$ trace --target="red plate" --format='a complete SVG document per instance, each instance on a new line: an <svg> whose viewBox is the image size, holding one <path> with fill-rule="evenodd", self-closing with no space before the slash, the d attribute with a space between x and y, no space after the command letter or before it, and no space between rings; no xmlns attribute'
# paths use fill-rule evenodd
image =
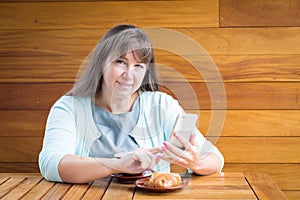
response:
<svg viewBox="0 0 300 200"><path fill-rule="evenodd" d="M152 175L152 171L145 171L145 172L138 174L124 174L126 173L112 174L111 176L117 179L117 181L124 183L134 183L136 180L148 177Z"/></svg>
<svg viewBox="0 0 300 200"><path fill-rule="evenodd" d="M182 188L188 184L188 181L186 179L182 179L182 181L180 185L172 187L164 188L150 187L152 186L147 185L147 184L149 181L149 177L147 178L145 178L137 180L135 182L136 187L147 190L148 191L153 192L157 192L161 193L166 192L171 192Z"/></svg>

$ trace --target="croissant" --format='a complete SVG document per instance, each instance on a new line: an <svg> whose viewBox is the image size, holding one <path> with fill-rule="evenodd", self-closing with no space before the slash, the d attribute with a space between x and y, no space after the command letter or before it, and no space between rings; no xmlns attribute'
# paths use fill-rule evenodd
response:
<svg viewBox="0 0 300 200"><path fill-rule="evenodd" d="M153 187L164 188L172 187L180 185L182 181L181 178L181 176L177 173L166 173L154 172L151 176L149 180L149 186Z"/></svg>

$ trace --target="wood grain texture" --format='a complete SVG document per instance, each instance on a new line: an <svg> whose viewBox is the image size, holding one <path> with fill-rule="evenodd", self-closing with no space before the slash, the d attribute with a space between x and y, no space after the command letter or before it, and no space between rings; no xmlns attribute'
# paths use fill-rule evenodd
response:
<svg viewBox="0 0 300 200"><path fill-rule="evenodd" d="M46 122L48 116L49 110L34 110L36 111L28 110L0 110L0 136L43 136L45 128Z"/></svg>
<svg viewBox="0 0 300 200"><path fill-rule="evenodd" d="M299 144L300 138L298 137L220 137L217 142L217 146L224 155L226 162L231 163L300 163L300 159L298 155L300 148ZM1 137L0 144L0 152L4 152L0 156L0 162L37 162L39 153L42 147L43 137ZM209 137L209 140L214 138Z"/></svg>
<svg viewBox="0 0 300 200"><path fill-rule="evenodd" d="M38 160L38 155L42 148L43 137L1 137L0 144L0 162L17 162L22 163L22 162L26 163L31 162L31 163L35 162L35 164Z"/></svg>
<svg viewBox="0 0 300 200"><path fill-rule="evenodd" d="M196 53L183 39L179 42L170 35L163 39L170 42L171 46L163 48L155 43L156 57L162 86L170 94L177 98L187 111L200 114L198 127L206 135L209 128L216 126L216 122L211 122L212 113L219 116L226 110L225 122L217 146L225 156L224 172L257 172L266 171L290 199L299 199L300 195L299 171L300 97L300 18L299 14L300 2L296 0L276 0L272 1L254 0L237 1L233 0L173 1L169 0L157 1L106 0L102 1L92 0L75 1L65 0L53 2L46 0L18 0L13 2L4 0L0 4L0 166L0 172L39 172L37 161L41 149L47 115L54 102L72 87L81 63L95 46L100 38L109 28L120 23L132 23L145 29L164 27L183 35L188 41L193 40L202 51ZM49 189L48 198L74 197L74 193L81 197L85 193L86 199L101 199L107 186L107 182L95 182L86 193L84 187L56 186L42 180L24 199L41 198ZM218 106L225 101L214 89L214 98L217 106L212 109L211 98L207 88L223 81L226 92L227 107ZM10 191L15 184L25 188L32 183L14 177L9 181L0 176L0 183L8 183L5 192ZM214 62L222 80L212 72L210 60ZM157 35L149 35L156 42L161 40ZM184 196L195 197L193 189ZM194 67L195 62L200 70L200 75ZM213 194L216 190L207 192L206 197ZM247 197L249 191L245 190L243 195ZM224 198L224 194L220 192L220 198ZM132 199L130 195L121 197ZM150 196L140 195L144 199Z"/></svg>
<svg viewBox="0 0 300 200"><path fill-rule="evenodd" d="M72 186L71 184L63 183L58 183L56 184L48 191L47 192L43 197L43 199L62 199Z"/></svg>
<svg viewBox="0 0 300 200"><path fill-rule="evenodd" d="M40 172L38 164L38 161L34 161L36 162L0 162L0 172L11 173L21 172L28 173L35 173Z"/></svg>
<svg viewBox="0 0 300 200"><path fill-rule="evenodd" d="M251 186L254 190L258 199L265 200L273 199L276 200L282 200L286 199L287 200L287 198L284 194L273 181L271 177L266 173L258 173L252 172L254 173L245 173L247 181L251 184Z"/></svg>
<svg viewBox="0 0 300 200"><path fill-rule="evenodd" d="M276 183L282 190L300 190L300 184L299 180L300 176L300 164L283 164L285 163L279 164L262 164L242 163L225 163L225 165L223 169L224 172L240 172L238 171L245 172L268 172L268 173Z"/></svg>
<svg viewBox="0 0 300 200"><path fill-rule="evenodd" d="M31 83L27 84L16 84L0 85L0 93L6 95L0 97L1 104L0 109L49 109L54 104L56 100L70 90L74 86L71 84L58 84L60 83L52 84L38 84Z"/></svg>
<svg viewBox="0 0 300 200"><path fill-rule="evenodd" d="M298 200L300 196L300 191L299 190L295 191L289 190L291 191L283 191L288 198L290 200Z"/></svg>
<svg viewBox="0 0 300 200"><path fill-rule="evenodd" d="M299 155L300 147L299 145L300 139L299 137L220 137L217 142L217 146L223 154L225 158L227 163L299 163L300 161Z"/></svg>
<svg viewBox="0 0 300 200"><path fill-rule="evenodd" d="M15 199L19 199L28 192L37 184L42 180L42 177L40 176L34 176L30 178L31 179L26 178L11 191L10 190L9 194L5 195L6 196L0 199L6 200Z"/></svg>
<svg viewBox="0 0 300 200"><path fill-rule="evenodd" d="M225 111L215 110L214 111L208 110L202 110L198 111L192 110L186 110L186 112L195 113L199 115L198 126L199 129L205 136L210 126L215 126L216 121L212 121L211 116L213 111L216 115L220 115L222 112L226 112L226 116L223 128L220 136L250 136L257 137L266 136L291 137L300 136L300 128L298 124L300 120L300 110L229 110ZM25 136L29 137L34 136L43 136L47 117L50 110L0 110L0 136L9 136L14 137ZM212 132L210 135L218 135Z"/></svg>
<svg viewBox="0 0 300 200"><path fill-rule="evenodd" d="M300 2L297 0L275 0L271 1L257 0L245 0L241 1L233 0L220 0L220 27L242 27L249 26L253 27L268 26L281 26L279 27L288 26L300 26L300 12L299 14L300 6Z"/></svg>
<svg viewBox="0 0 300 200"><path fill-rule="evenodd" d="M107 188L108 184L111 180L111 177L106 177L93 182L88 191L87 191L82 199L86 200L93 199L101 199L103 196Z"/></svg>
<svg viewBox="0 0 300 200"><path fill-rule="evenodd" d="M121 184L117 182L117 181L113 179L111 182L109 187L102 198L104 200L117 199L124 200L128 200L133 199L133 194L135 190L135 185L133 184Z"/></svg>
<svg viewBox="0 0 300 200"><path fill-rule="evenodd" d="M299 136L300 132L300 127L298 126L300 119L300 110L227 110L224 125L220 136L251 136L255 137L268 136L278 136L280 137ZM203 134L207 133L209 126L214 126L214 123L211 118L212 111L205 110L200 110L200 112L192 111L199 114L198 128ZM217 115L224 111L213 111ZM187 112L193 112L188 110L187 110ZM210 135L214 135L212 132Z"/></svg>
<svg viewBox="0 0 300 200"><path fill-rule="evenodd" d="M192 82L210 82L219 81L220 77L225 82L273 82L284 81L295 82L299 81L300 73L300 55L216 55L211 57L207 56L190 56L187 58L174 55L157 55L156 60L159 77L162 82L183 82L187 81ZM17 83L36 82L47 83L64 82L73 83L80 69L81 64L84 60L84 56L77 56L56 56L32 57L1 57L0 62L0 72L1 76L0 83ZM210 68L215 62L215 72Z"/></svg>
<svg viewBox="0 0 300 200"><path fill-rule="evenodd" d="M212 56L217 55L260 55L271 54L300 55L300 31L300 27L279 27L277 28L241 28L237 29L229 28L172 28L171 30L187 39L187 43L179 43L171 37L165 38L149 33L150 38L152 39L153 43L157 43L168 40L171 45L163 47L174 53L175 50L182 55L207 55L207 53ZM42 29L34 30L0 30L0 56L40 56L87 56L97 43L100 38L108 29L98 28L100 29L72 29L62 30L52 29L46 30ZM189 45L198 45L200 53L195 53L194 49ZM157 54L164 55L168 54L161 51ZM163 48L157 44L155 48Z"/></svg>
<svg viewBox="0 0 300 200"><path fill-rule="evenodd" d="M91 2L48 2L42 3L38 2L16 3L0 3L0 29L53 29L96 28L100 27L107 28L123 23L130 23L147 27L217 27L219 24L219 15L218 0L205 0L201 1L162 1L158 2L154 1L113 1Z"/></svg>
<svg viewBox="0 0 300 200"><path fill-rule="evenodd" d="M41 198L56 184L53 182L49 182L44 179L40 182L24 196L22 199L26 200L37 199Z"/></svg>
<svg viewBox="0 0 300 200"><path fill-rule="evenodd" d="M190 83L163 83L164 90L175 98L178 99L184 109L198 110L201 109L280 109L299 109L300 105L299 96L300 83L285 83L225 83L224 85L217 83ZM7 94L4 96L0 96L0 109L49 109L57 99L72 88L72 84L62 84L58 83L54 84L33 84L28 83L24 84L0 84L0 94ZM225 87L226 97L226 103L225 105L224 93L222 93L222 87ZM211 89L212 93L210 94L207 88ZM214 103L212 107L211 101Z"/></svg>

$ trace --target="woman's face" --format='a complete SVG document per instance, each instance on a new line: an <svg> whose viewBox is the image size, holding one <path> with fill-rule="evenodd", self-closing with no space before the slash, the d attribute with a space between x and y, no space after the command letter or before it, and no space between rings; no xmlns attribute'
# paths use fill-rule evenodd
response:
<svg viewBox="0 0 300 200"><path fill-rule="evenodd" d="M135 58L139 58L133 54L135 52L128 52L128 53L120 57L104 68L102 89L103 95L110 92L111 96L124 98L130 96L137 91L140 87L144 78L147 68L147 64L143 63Z"/></svg>

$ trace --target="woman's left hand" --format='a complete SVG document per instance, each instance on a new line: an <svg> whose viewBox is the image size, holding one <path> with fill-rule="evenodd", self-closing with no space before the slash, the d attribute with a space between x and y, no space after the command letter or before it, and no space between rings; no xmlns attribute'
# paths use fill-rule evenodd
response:
<svg viewBox="0 0 300 200"><path fill-rule="evenodd" d="M165 141L163 144L162 149L164 153L164 159L169 162L180 166L185 168L189 168L193 170L198 169L201 164L200 155L200 149L199 145L195 142L195 134L192 134L190 138L188 140L180 135L173 133L175 137L184 147L184 149L181 149L175 146L170 143Z"/></svg>

